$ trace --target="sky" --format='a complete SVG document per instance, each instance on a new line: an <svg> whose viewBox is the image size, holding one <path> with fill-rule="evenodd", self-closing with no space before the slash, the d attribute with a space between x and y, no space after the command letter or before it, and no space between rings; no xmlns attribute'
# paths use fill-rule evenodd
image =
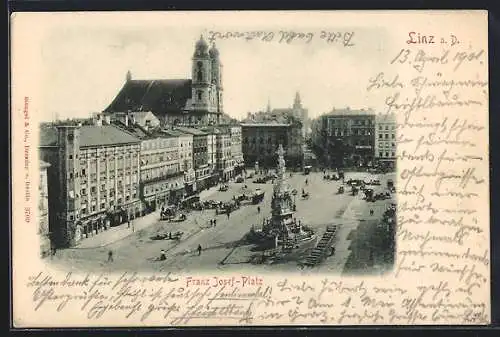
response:
<svg viewBox="0 0 500 337"><path fill-rule="evenodd" d="M131 71L133 79L154 79L191 78L191 60L195 43L202 34L207 40L211 31L273 31L275 36L272 42L237 39L218 39L214 42L218 47L223 68L224 101L225 112L237 119L245 117L247 113L265 109L269 99L272 108L284 108L292 106L295 92L300 92L304 108L308 109L311 118L336 108L381 108L381 101L366 95L367 78L374 76L387 63L386 32L384 28L359 24L341 24L319 25L317 21L310 20L302 26L293 23L293 18L273 21L264 19L216 20L212 17L196 20L196 16L157 15L152 17L117 15L91 16L87 13L80 15L47 17L40 20L37 49L42 67L40 74L43 102L39 117L43 120L88 116L106 108L124 84L127 71ZM344 47L340 44L329 44L320 38L321 30L334 31L355 31L353 47ZM311 42L295 41L289 44L279 42L279 30L313 32L314 36Z"/></svg>

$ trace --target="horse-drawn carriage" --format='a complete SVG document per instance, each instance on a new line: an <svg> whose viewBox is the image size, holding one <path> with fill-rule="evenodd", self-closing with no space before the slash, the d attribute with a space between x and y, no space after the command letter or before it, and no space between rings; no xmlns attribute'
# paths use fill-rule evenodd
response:
<svg viewBox="0 0 500 337"><path fill-rule="evenodd" d="M162 208L160 212L160 219L163 220L169 220L174 217L176 216L177 210L175 206L169 206L165 208L162 207Z"/></svg>
<svg viewBox="0 0 500 337"><path fill-rule="evenodd" d="M180 240L183 234L184 234L182 231L178 231L174 233L168 232L170 233L159 233L149 238L152 240Z"/></svg>
<svg viewBox="0 0 500 337"><path fill-rule="evenodd" d="M252 204L257 204L262 202L264 198L265 193L263 192L265 191L258 190L254 192L251 198L252 198Z"/></svg>
<svg viewBox="0 0 500 337"><path fill-rule="evenodd" d="M180 209L187 210L199 209L200 201L200 197L197 195L194 195L187 197L180 201Z"/></svg>
<svg viewBox="0 0 500 337"><path fill-rule="evenodd" d="M224 214L239 209L240 205L238 201L232 200L232 201L224 203L218 207L216 209L216 214Z"/></svg>

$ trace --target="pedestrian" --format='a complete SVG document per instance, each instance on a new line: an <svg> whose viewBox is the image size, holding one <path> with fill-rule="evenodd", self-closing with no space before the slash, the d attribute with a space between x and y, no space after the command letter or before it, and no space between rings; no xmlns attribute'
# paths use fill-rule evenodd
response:
<svg viewBox="0 0 500 337"><path fill-rule="evenodd" d="M160 255L160 260L162 261L166 260L166 253L162 248Z"/></svg>
<svg viewBox="0 0 500 337"><path fill-rule="evenodd" d="M216 224L216 219L213 219L213 225L215 228Z"/></svg>
<svg viewBox="0 0 500 337"><path fill-rule="evenodd" d="M257 210L260 215L260 206L259 207L258 205Z"/></svg>
<svg viewBox="0 0 500 337"><path fill-rule="evenodd" d="M130 228L130 219L128 219L128 228Z"/></svg>
<svg viewBox="0 0 500 337"><path fill-rule="evenodd" d="M374 212L374 210L372 209L370 209L370 216L373 216Z"/></svg>
<svg viewBox="0 0 500 337"><path fill-rule="evenodd" d="M201 245L198 245L198 249L197 247L198 252L198 256L202 255L201 254L202 249Z"/></svg>
<svg viewBox="0 0 500 337"><path fill-rule="evenodd" d="M113 253L110 249L110 251L108 251L108 262L113 262Z"/></svg>
<svg viewBox="0 0 500 337"><path fill-rule="evenodd" d="M230 217L230 212L228 210L227 215L228 220Z"/></svg>
<svg viewBox="0 0 500 337"><path fill-rule="evenodd" d="M172 234L173 233L169 232L169 237L170 241L172 238Z"/></svg>
<svg viewBox="0 0 500 337"><path fill-rule="evenodd" d="M307 187L308 183L308 179L305 180L305 184Z"/></svg>

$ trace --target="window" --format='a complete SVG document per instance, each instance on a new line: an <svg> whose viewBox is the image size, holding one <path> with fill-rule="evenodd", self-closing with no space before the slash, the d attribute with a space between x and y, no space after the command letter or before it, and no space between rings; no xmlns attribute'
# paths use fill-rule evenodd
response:
<svg viewBox="0 0 500 337"><path fill-rule="evenodd" d="M394 157L395 156L395 152L392 152L392 157Z"/></svg>
<svg viewBox="0 0 500 337"><path fill-rule="evenodd" d="M389 155L389 153L387 152L385 152L385 156L388 157Z"/></svg>
<svg viewBox="0 0 500 337"><path fill-rule="evenodd" d="M383 134L379 134L379 139L383 139Z"/></svg>
<svg viewBox="0 0 500 337"><path fill-rule="evenodd" d="M69 159L73 159L73 157L70 153L69 158Z"/></svg>
<svg viewBox="0 0 500 337"><path fill-rule="evenodd" d="M85 176L86 174L85 168L84 170L83 168L81 172L82 176Z"/></svg>
<svg viewBox="0 0 500 337"><path fill-rule="evenodd" d="M385 134L385 139L388 139L389 137L388 138L389 134Z"/></svg>
<svg viewBox="0 0 500 337"><path fill-rule="evenodd" d="M69 176L70 179L73 179L73 173L70 173Z"/></svg>
<svg viewBox="0 0 500 337"><path fill-rule="evenodd" d="M85 188L81 190L81 195L86 195L86 189Z"/></svg>
<svg viewBox="0 0 500 337"><path fill-rule="evenodd" d="M92 206L92 212L95 212L96 210L96 206L94 206L96 205Z"/></svg>
<svg viewBox="0 0 500 337"><path fill-rule="evenodd" d="M202 91L199 91L197 92L198 100L202 100L203 95Z"/></svg>
<svg viewBox="0 0 500 337"><path fill-rule="evenodd" d="M101 203L100 207L101 209L105 209L105 203Z"/></svg>
<svg viewBox="0 0 500 337"><path fill-rule="evenodd" d="M74 216L72 215L70 215L70 219L71 221L74 220Z"/></svg>
<svg viewBox="0 0 500 337"><path fill-rule="evenodd" d="M393 136L390 138L395 139L395 134L394 133L390 136Z"/></svg>
<svg viewBox="0 0 500 337"><path fill-rule="evenodd" d="M96 187L94 186L91 187L91 192L92 194L96 192Z"/></svg>

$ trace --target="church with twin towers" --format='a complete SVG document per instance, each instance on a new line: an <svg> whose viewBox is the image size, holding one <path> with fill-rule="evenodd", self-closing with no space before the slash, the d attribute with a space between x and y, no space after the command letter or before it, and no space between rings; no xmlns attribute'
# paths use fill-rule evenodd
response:
<svg viewBox="0 0 500 337"><path fill-rule="evenodd" d="M218 50L214 43L210 46L202 35L195 45L192 61L191 79L156 79L140 80L134 79L130 71L127 74L125 83L119 92L104 112L108 114L147 111L152 112L160 121L163 126L189 126L193 127L226 124L230 117L224 113L223 96L223 67Z"/></svg>

